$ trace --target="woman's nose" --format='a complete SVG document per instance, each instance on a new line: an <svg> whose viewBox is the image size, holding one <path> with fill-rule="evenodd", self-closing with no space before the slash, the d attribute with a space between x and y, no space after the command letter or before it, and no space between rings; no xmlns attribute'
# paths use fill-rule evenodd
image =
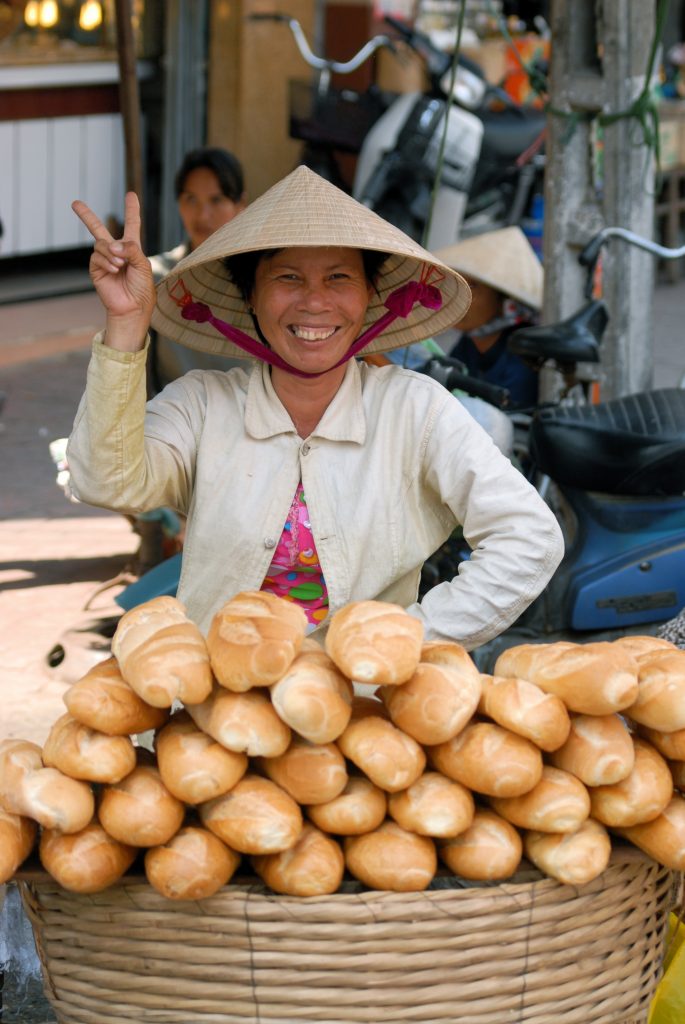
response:
<svg viewBox="0 0 685 1024"><path fill-rule="evenodd" d="M327 291L323 282L305 282L303 287L300 301L303 307L310 310L320 310L328 308L329 302Z"/></svg>

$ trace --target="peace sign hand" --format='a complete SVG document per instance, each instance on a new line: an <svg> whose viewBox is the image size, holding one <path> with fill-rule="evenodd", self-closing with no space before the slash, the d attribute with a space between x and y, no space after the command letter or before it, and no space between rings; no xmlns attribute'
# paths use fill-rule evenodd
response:
<svg viewBox="0 0 685 1024"><path fill-rule="evenodd" d="M125 218L123 238L116 242L107 229L95 214L84 202L76 200L71 207L96 241L89 265L90 276L108 315L107 343L119 348L141 348L156 300L156 295L150 263L142 251L140 244L140 207L136 193L128 192L125 198ZM115 337L122 334L127 344L116 343Z"/></svg>

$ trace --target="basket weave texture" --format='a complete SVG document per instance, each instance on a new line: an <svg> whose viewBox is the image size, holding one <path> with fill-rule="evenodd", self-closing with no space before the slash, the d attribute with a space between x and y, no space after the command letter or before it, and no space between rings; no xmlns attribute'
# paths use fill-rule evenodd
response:
<svg viewBox="0 0 685 1024"><path fill-rule="evenodd" d="M142 879L129 879L93 897L67 893L51 880L20 883L43 966L47 993L60 1024L253 1024L424 1022L447 1024L643 1024L659 977L668 912L673 899L674 874L635 850L620 847L602 876L579 888L563 885L532 872L507 884L433 888L423 893L349 892L308 899L278 897L258 884L228 885L215 896L198 903L166 901Z"/></svg>

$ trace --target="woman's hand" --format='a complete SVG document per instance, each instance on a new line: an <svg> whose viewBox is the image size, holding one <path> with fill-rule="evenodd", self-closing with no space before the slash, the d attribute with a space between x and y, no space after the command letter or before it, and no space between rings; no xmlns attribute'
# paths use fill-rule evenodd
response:
<svg viewBox="0 0 685 1024"><path fill-rule="evenodd" d="M120 350L135 351L142 349L156 299L156 293L150 264L140 246L140 207L136 193L128 192L125 198L125 218L123 239L115 241L105 226L86 204L78 200L71 207L94 238L95 243L89 266L90 275L96 290L107 312L107 327L105 343Z"/></svg>

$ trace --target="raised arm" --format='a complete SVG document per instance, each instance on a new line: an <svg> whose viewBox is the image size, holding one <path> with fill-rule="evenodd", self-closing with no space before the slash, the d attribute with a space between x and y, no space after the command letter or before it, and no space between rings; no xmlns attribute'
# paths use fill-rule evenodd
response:
<svg viewBox="0 0 685 1024"><path fill-rule="evenodd" d="M141 248L140 239L141 218L139 200L135 193L129 191L125 198L124 234L121 240L115 240L97 216L83 201L75 200L71 207L96 241L89 263L90 276L107 314L105 344L120 351L135 352L143 348L156 298L154 283L150 263Z"/></svg>

